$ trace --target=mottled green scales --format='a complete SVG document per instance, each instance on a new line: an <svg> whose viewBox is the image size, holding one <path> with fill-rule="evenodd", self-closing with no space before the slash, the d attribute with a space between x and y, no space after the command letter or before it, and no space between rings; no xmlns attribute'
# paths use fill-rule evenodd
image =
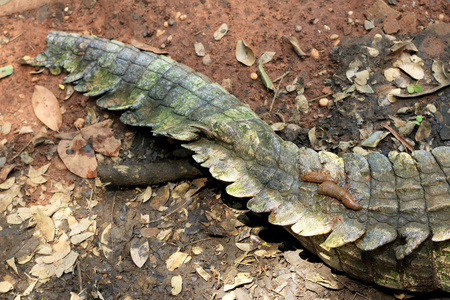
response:
<svg viewBox="0 0 450 300"><path fill-rule="evenodd" d="M188 142L183 146L195 152L194 159L209 170L215 178L231 183L226 189L229 194L238 197L252 197L247 206L255 212L270 212L269 221L286 227L311 251L317 254L329 265L354 277L392 288L415 291L450 290L450 147L439 147L430 152L416 151L410 154L393 152L387 157L377 153L370 153L366 158L356 154L346 154L341 158L330 152L318 152L297 146L280 138L251 110L217 84L186 66L166 57L143 51L117 41L71 33L51 32L47 38L47 49L35 58L34 64L48 67L56 73L63 67L70 73L64 80L75 84L75 89L90 96L103 96L97 100L99 106L112 110L126 110L120 118L124 123L137 126L151 126L153 133ZM316 193L318 184L300 181L300 175L310 171L323 172L339 180L339 185L346 188L363 208L359 211L350 210L334 199Z"/></svg>

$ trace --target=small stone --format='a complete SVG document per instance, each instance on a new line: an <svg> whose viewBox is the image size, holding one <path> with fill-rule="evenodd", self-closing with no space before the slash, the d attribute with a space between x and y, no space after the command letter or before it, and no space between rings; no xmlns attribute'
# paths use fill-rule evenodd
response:
<svg viewBox="0 0 450 300"><path fill-rule="evenodd" d="M350 34L351 34L352 30L352 26L350 25L346 25L344 26L343 27L343 32L345 36L346 34L346 36Z"/></svg>
<svg viewBox="0 0 450 300"><path fill-rule="evenodd" d="M253 80L256 80L258 77L257 73L254 73L254 72L250 74L250 78Z"/></svg>
<svg viewBox="0 0 450 300"><path fill-rule="evenodd" d="M184 14L179 17L180 21L183 21L187 19L187 16L188 15Z"/></svg>
<svg viewBox="0 0 450 300"><path fill-rule="evenodd" d="M349 11L346 13L350 16L353 15L353 11Z"/></svg>
<svg viewBox="0 0 450 300"><path fill-rule="evenodd" d="M156 37L159 37L165 33L165 30L159 30L158 28L156 35Z"/></svg>
<svg viewBox="0 0 450 300"><path fill-rule="evenodd" d="M166 20L163 24L163 26L167 28L168 26L169 28L169 24Z"/></svg>
<svg viewBox="0 0 450 300"><path fill-rule="evenodd" d="M295 31L298 32L300 32L302 30L302 26L298 25L295 27Z"/></svg>
<svg viewBox="0 0 450 300"><path fill-rule="evenodd" d="M396 19L390 19L386 21L385 22L383 28L384 32L387 34L393 34L397 33L400 29L400 27Z"/></svg>
<svg viewBox="0 0 450 300"><path fill-rule="evenodd" d="M196 55L200 57L201 57L205 56L206 52L205 53L205 49L202 43L200 42L195 42L194 46Z"/></svg>
<svg viewBox="0 0 450 300"><path fill-rule="evenodd" d="M348 18L347 22L348 24L352 24L353 23L353 19L352 18Z"/></svg>
<svg viewBox="0 0 450 300"><path fill-rule="evenodd" d="M337 34L333 34L329 37L331 41L332 40L335 40L339 38L339 35Z"/></svg>
<svg viewBox="0 0 450 300"><path fill-rule="evenodd" d="M445 17L445 15L443 14L439 14L438 19L441 21L443 21Z"/></svg>
<svg viewBox="0 0 450 300"><path fill-rule="evenodd" d="M223 79L221 86L230 93L232 93L232 82L230 78L226 78L228 79Z"/></svg>
<svg viewBox="0 0 450 300"><path fill-rule="evenodd" d="M207 66L211 64L212 62L212 60L209 54L207 54L203 57L202 62L203 64Z"/></svg>
<svg viewBox="0 0 450 300"><path fill-rule="evenodd" d="M172 19L171 19L168 21L168 25L171 26L175 25L174 24L174 20Z"/></svg>
<svg viewBox="0 0 450 300"><path fill-rule="evenodd" d="M309 23L312 25L316 25L319 21L319 19L317 18L313 18L315 19L311 19Z"/></svg>
<svg viewBox="0 0 450 300"><path fill-rule="evenodd" d="M327 98L321 98L319 101L319 105L322 107L324 107L328 105L329 101Z"/></svg>
<svg viewBox="0 0 450 300"><path fill-rule="evenodd" d="M85 123L85 119L83 118L79 118L74 122L74 126L78 129L80 129L84 127Z"/></svg>
<svg viewBox="0 0 450 300"><path fill-rule="evenodd" d="M407 33L411 33L416 31L417 23L416 17L413 11L412 13L408 13L402 16L402 18L398 21L401 31Z"/></svg>
<svg viewBox="0 0 450 300"><path fill-rule="evenodd" d="M362 48L364 53L372 57L377 57L379 55L379 51L376 49L371 47L363 46Z"/></svg>
<svg viewBox="0 0 450 300"><path fill-rule="evenodd" d="M364 22L364 26L365 30L369 31L374 28L375 28L374 24L368 20L365 20Z"/></svg>
<svg viewBox="0 0 450 300"><path fill-rule="evenodd" d="M331 30L329 26L325 25L324 26L324 30L326 31L330 31Z"/></svg>
<svg viewBox="0 0 450 300"><path fill-rule="evenodd" d="M313 48L310 51L310 53L311 57L312 57L317 60L318 58L319 60L320 55L317 49Z"/></svg>

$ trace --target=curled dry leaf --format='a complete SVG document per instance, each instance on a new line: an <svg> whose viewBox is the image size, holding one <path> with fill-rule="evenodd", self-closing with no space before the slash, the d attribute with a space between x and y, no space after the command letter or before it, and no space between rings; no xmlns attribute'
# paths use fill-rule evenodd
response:
<svg viewBox="0 0 450 300"><path fill-rule="evenodd" d="M32 101L33 109L38 119L48 127L54 131L58 131L62 123L62 117L60 107L58 101L52 92L46 88L42 86L36 85L35 90L32 97Z"/></svg>
<svg viewBox="0 0 450 300"><path fill-rule="evenodd" d="M375 132L362 142L361 145L367 147L376 147L380 141L390 134L390 132L379 131L375 131Z"/></svg>
<svg viewBox="0 0 450 300"><path fill-rule="evenodd" d="M428 121L424 120L420 123L420 125L416 133L415 138L416 141L423 141L427 139L430 135L432 130L431 125Z"/></svg>
<svg viewBox="0 0 450 300"><path fill-rule="evenodd" d="M84 140L92 141L92 145L94 150L104 155L113 157L118 156L119 151L121 144L120 140L116 139L113 131L110 127L114 121L108 119L90 126L81 129L80 132Z"/></svg>
<svg viewBox="0 0 450 300"><path fill-rule="evenodd" d="M18 164L5 164L0 171L0 183L4 182L6 179L8 175L17 165Z"/></svg>
<svg viewBox="0 0 450 300"><path fill-rule="evenodd" d="M450 79L446 73L444 63L440 61L434 61L432 65L432 67L433 75L437 82L438 82L442 85L447 84L450 82Z"/></svg>
<svg viewBox="0 0 450 300"><path fill-rule="evenodd" d="M151 46L139 41L132 39L130 40L130 44L134 46L139 49L146 51L152 52L156 54L167 54L168 52L164 50Z"/></svg>
<svg viewBox="0 0 450 300"><path fill-rule="evenodd" d="M292 36L288 37L288 39L289 42L293 48L294 52L300 57L303 57L308 55L300 48L299 43L296 37Z"/></svg>
<svg viewBox="0 0 450 300"><path fill-rule="evenodd" d="M254 63L256 59L254 54L251 48L249 48L243 40L238 40L236 45L235 54L236 59L240 62L247 66L252 66Z"/></svg>
<svg viewBox="0 0 450 300"><path fill-rule="evenodd" d="M61 159L64 163L67 168L73 173L81 177L86 178L92 178L96 177L97 162L94 151L92 148L81 135L77 135L73 140L61 140L58 145L58 153Z"/></svg>

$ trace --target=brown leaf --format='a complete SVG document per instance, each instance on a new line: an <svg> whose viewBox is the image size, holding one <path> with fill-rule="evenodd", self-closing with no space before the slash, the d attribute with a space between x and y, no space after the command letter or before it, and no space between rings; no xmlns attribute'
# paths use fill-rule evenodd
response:
<svg viewBox="0 0 450 300"><path fill-rule="evenodd" d="M84 140L80 134L76 136L73 140L61 140L58 145L58 153L61 159L64 163L67 168L73 173L81 177L86 178L92 178L96 177L97 171L97 162L94 151L91 145L88 144L86 140Z"/></svg>
<svg viewBox="0 0 450 300"><path fill-rule="evenodd" d="M152 52L158 54L167 54L168 52L155 47L151 46L139 41L132 39L130 40L130 44L134 46L139 49Z"/></svg>
<svg viewBox="0 0 450 300"><path fill-rule="evenodd" d="M4 182L6 179L8 175L17 165L18 164L7 164L5 165L4 165L0 172L0 183Z"/></svg>
<svg viewBox="0 0 450 300"><path fill-rule="evenodd" d="M118 156L118 154L121 144L120 140L116 139L114 136L113 130L110 127L112 123L112 120L106 120L101 122L84 128L80 130L82 137L86 140L91 142L95 151L108 156Z"/></svg>
<svg viewBox="0 0 450 300"><path fill-rule="evenodd" d="M38 119L51 129L58 132L62 122L62 117L61 112L58 101L52 92L46 88L42 86L36 85L35 90L32 97L32 101L33 109Z"/></svg>

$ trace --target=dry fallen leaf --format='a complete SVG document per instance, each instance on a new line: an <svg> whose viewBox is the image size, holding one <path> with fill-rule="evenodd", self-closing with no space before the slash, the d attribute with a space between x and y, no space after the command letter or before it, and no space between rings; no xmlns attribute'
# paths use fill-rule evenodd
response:
<svg viewBox="0 0 450 300"><path fill-rule="evenodd" d="M225 284L224 287L224 291L226 292L231 290L239 286L253 282L253 278L251 274L249 273L238 273L234 279L234 283L232 284Z"/></svg>
<svg viewBox="0 0 450 300"><path fill-rule="evenodd" d="M140 268L144 265L147 260L148 259L150 250L149 245L147 239L143 238L142 240L135 238L131 241L130 252L133 261L136 265L136 266Z"/></svg>
<svg viewBox="0 0 450 300"><path fill-rule="evenodd" d="M296 37L292 36L288 37L288 39L289 42L293 48L295 53L300 57L303 57L308 55L300 48L299 43Z"/></svg>
<svg viewBox="0 0 450 300"><path fill-rule="evenodd" d="M49 242L53 241L55 234L55 226L52 219L48 216L45 215L40 209L36 207L36 212L34 218L37 224L36 225L37 228L46 241Z"/></svg>
<svg viewBox="0 0 450 300"><path fill-rule="evenodd" d="M60 107L58 101L52 92L46 88L42 86L36 85L35 90L32 97L32 101L33 109L38 119L51 129L58 132L62 122L62 117Z"/></svg>
<svg viewBox="0 0 450 300"><path fill-rule="evenodd" d="M0 284L0 293L6 293L13 289L14 287L10 282L6 281L1 281Z"/></svg>
<svg viewBox="0 0 450 300"><path fill-rule="evenodd" d="M130 44L139 49L155 53L156 54L167 54L168 52L164 50L151 46L139 41L132 39L130 40Z"/></svg>
<svg viewBox="0 0 450 300"><path fill-rule="evenodd" d="M182 290L182 279L181 275L176 275L178 276L173 276L171 280L172 288L171 293L174 295L178 295Z"/></svg>
<svg viewBox="0 0 450 300"><path fill-rule="evenodd" d="M187 262L190 261L191 257L186 253L180 252L174 252L166 261L166 266L169 271L173 271L182 265L182 264Z"/></svg>
<svg viewBox="0 0 450 300"><path fill-rule="evenodd" d="M90 145L83 139L81 135L77 135L73 140L61 140L58 145L58 153L61 159L64 163L67 168L73 173L81 177L86 178L92 178L96 177L97 171L97 162L94 151Z"/></svg>
<svg viewBox="0 0 450 300"><path fill-rule="evenodd" d="M254 63L256 59L254 54L251 48L249 48L243 40L238 40L236 45L235 54L236 59L240 62L247 66L252 66Z"/></svg>
<svg viewBox="0 0 450 300"><path fill-rule="evenodd" d="M5 164L0 171L0 183L1 183L6 180L6 179L8 175L17 165L18 164Z"/></svg>
<svg viewBox="0 0 450 300"><path fill-rule="evenodd" d="M104 255L106 259L111 260L112 258L113 251L112 250L112 238L111 234L112 224L108 224L103 231L100 238L100 248L103 252Z"/></svg>
<svg viewBox="0 0 450 300"><path fill-rule="evenodd" d="M87 141L91 141L93 147L95 151L107 156L111 156L113 157L118 156L119 151L121 144L120 140L115 138L113 130L110 128L113 122L113 121L109 119L81 129L80 132L83 138Z"/></svg>

